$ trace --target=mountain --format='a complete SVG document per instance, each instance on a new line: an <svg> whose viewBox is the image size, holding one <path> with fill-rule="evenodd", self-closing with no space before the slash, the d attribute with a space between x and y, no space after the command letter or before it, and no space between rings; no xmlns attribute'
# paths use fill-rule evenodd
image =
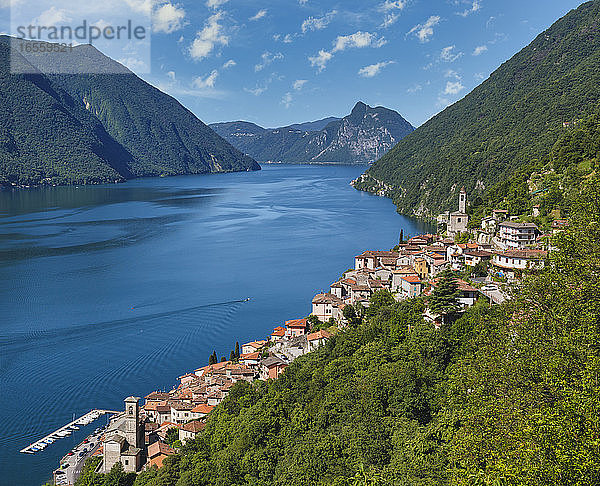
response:
<svg viewBox="0 0 600 486"><path fill-rule="evenodd" d="M381 107L373 108L359 101L348 116L340 119L332 118L274 129L266 129L254 124L242 121L212 124L211 128L237 148L259 161L289 163L325 163L356 164L372 162L389 150L402 138L413 131L414 127L395 111Z"/></svg>
<svg viewBox="0 0 600 486"><path fill-rule="evenodd" d="M530 44L501 66L485 81L464 98L444 110L401 141L354 183L356 188L378 193L393 198L401 213L433 217L443 210L456 207L457 192L464 185L472 201L532 161L547 161L554 142L576 121L597 110L600 94L600 1L586 2L559 20Z"/></svg>
<svg viewBox="0 0 600 486"><path fill-rule="evenodd" d="M17 47L19 41L2 35L0 39L0 90L2 94L0 105L0 183L27 185L45 183L60 184L112 182L142 176L189 174L261 169L256 162L230 145L173 98L146 83L126 68L89 45L77 46L66 56L54 56L47 53L29 53ZM20 64L22 74L9 73L11 60ZM65 72L90 72L96 74L57 74Z"/></svg>
<svg viewBox="0 0 600 486"><path fill-rule="evenodd" d="M315 121L289 125L287 128L304 131L319 131L325 128L329 123L340 120L340 118L334 117L328 117L323 119Z"/></svg>

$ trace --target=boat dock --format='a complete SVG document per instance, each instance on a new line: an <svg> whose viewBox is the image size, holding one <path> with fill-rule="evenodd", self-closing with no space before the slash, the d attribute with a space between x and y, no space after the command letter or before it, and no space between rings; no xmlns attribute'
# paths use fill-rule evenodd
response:
<svg viewBox="0 0 600 486"><path fill-rule="evenodd" d="M74 430L78 430L80 426L84 426L96 420L101 416L105 414L117 414L122 412L98 409L93 409L82 416L74 420L66 425L37 441L19 451L21 453L33 454L44 449L49 445L61 438L69 436Z"/></svg>

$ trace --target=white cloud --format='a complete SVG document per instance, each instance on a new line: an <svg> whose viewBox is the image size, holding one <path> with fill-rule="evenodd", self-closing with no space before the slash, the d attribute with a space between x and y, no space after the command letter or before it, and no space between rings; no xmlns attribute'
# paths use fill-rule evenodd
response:
<svg viewBox="0 0 600 486"><path fill-rule="evenodd" d="M455 71L451 69L449 69L445 71L444 76L446 78L453 78L457 80L461 80L461 76Z"/></svg>
<svg viewBox="0 0 600 486"><path fill-rule="evenodd" d="M393 13L389 13L391 14L386 15L383 22L380 27L383 28L387 28L394 24L398 19L399 18L399 14Z"/></svg>
<svg viewBox="0 0 600 486"><path fill-rule="evenodd" d="M488 49L489 48L485 45L480 45L482 46L477 46L474 50L472 55L474 56L478 56L487 51Z"/></svg>
<svg viewBox="0 0 600 486"><path fill-rule="evenodd" d="M245 91L254 95L254 96L258 96L260 95L267 90L267 86L262 86L260 87L258 86L254 88L244 88L244 92Z"/></svg>
<svg viewBox="0 0 600 486"><path fill-rule="evenodd" d="M368 32L363 32L359 31L353 34L345 36L338 36L334 44L333 52L343 51L348 48L380 47L386 44L387 41L383 38L377 38L377 34L372 34Z"/></svg>
<svg viewBox="0 0 600 486"><path fill-rule="evenodd" d="M259 11L253 16L248 19L251 21L256 21L263 18L267 15L267 11L266 9L262 9Z"/></svg>
<svg viewBox="0 0 600 486"><path fill-rule="evenodd" d="M417 84L412 87L407 89L407 93L412 94L413 94L422 90L422 86L421 84Z"/></svg>
<svg viewBox="0 0 600 486"><path fill-rule="evenodd" d="M288 92L283 96L281 102L285 107L286 109L290 107L292 103L293 99L292 93Z"/></svg>
<svg viewBox="0 0 600 486"><path fill-rule="evenodd" d="M426 22L422 24L418 24L411 29L407 34L407 36L414 33L419 40L419 41L423 43L429 41L430 37L433 36L434 32L433 28L440 23L441 17L436 15L437 16L430 16Z"/></svg>
<svg viewBox="0 0 600 486"><path fill-rule="evenodd" d="M227 3L228 0L207 0L206 5L208 6L207 7L215 9L226 3Z"/></svg>
<svg viewBox="0 0 600 486"><path fill-rule="evenodd" d="M274 54L267 51L261 55L261 62L254 66L255 72L259 72L272 63L277 60L281 60L284 58L283 54L279 52Z"/></svg>
<svg viewBox="0 0 600 486"><path fill-rule="evenodd" d="M462 84L460 80L456 81L448 81L445 88L443 92L444 95L456 95L462 91L465 87Z"/></svg>
<svg viewBox="0 0 600 486"><path fill-rule="evenodd" d="M286 43L291 43L293 42L291 34L286 34L284 38L283 37L283 42Z"/></svg>
<svg viewBox="0 0 600 486"><path fill-rule="evenodd" d="M173 71L169 71L168 73L167 71L167 76L173 81L177 80L176 79L176 73Z"/></svg>
<svg viewBox="0 0 600 486"><path fill-rule="evenodd" d="M172 33L182 28L184 24L185 14L185 10L179 5L174 5L170 3L165 3L155 9L153 14L152 23L154 32Z"/></svg>
<svg viewBox="0 0 600 486"><path fill-rule="evenodd" d="M349 48L360 48L371 47L378 48L386 44L388 42L383 38L379 38L376 34L372 34L368 32L363 32L359 31L353 34L344 36L338 36L333 43L333 49L329 52L323 49L321 49L317 55L308 58L313 67L318 67L318 72L322 72L325 68L327 63L332 59L334 53L343 51Z"/></svg>
<svg viewBox="0 0 600 486"><path fill-rule="evenodd" d="M308 81L304 79L297 79L293 84L293 89L297 91L300 91Z"/></svg>
<svg viewBox="0 0 600 486"><path fill-rule="evenodd" d="M299 4L302 5L306 5L308 1L309 0L299 0Z"/></svg>
<svg viewBox="0 0 600 486"><path fill-rule="evenodd" d="M318 71L320 72L324 70L328 61L330 61L333 56L331 53L321 49L317 55L308 58L310 62L312 67L318 67Z"/></svg>
<svg viewBox="0 0 600 486"><path fill-rule="evenodd" d="M380 7L380 9L384 11L388 11L397 9L402 10L406 5L406 0L385 0L385 1Z"/></svg>
<svg viewBox="0 0 600 486"><path fill-rule="evenodd" d="M481 4L480 0L473 0L471 7L461 12L457 12L457 15L459 15L463 17L467 17L467 16L480 10L481 8Z"/></svg>
<svg viewBox="0 0 600 486"><path fill-rule="evenodd" d="M144 61L134 57L127 57L118 59L118 62L126 66L130 70L135 73L136 72L149 72L149 68Z"/></svg>
<svg viewBox="0 0 600 486"><path fill-rule="evenodd" d="M322 30L327 27L327 26L335 16L338 12L336 10L332 10L322 17L309 17L302 22L301 29L303 33L310 31Z"/></svg>
<svg viewBox="0 0 600 486"><path fill-rule="evenodd" d="M43 12L33 21L33 25L48 26L54 26L70 20L65 9L57 9L54 5L47 10Z"/></svg>
<svg viewBox="0 0 600 486"><path fill-rule="evenodd" d="M210 16L202 30L197 32L196 37L190 47L189 52L191 56L194 60L200 60L209 56L214 49L219 45L228 45L229 39L223 32L223 26L219 23L223 16L223 12L218 12Z"/></svg>
<svg viewBox="0 0 600 486"><path fill-rule="evenodd" d="M232 59L229 60L223 64L222 68L224 69L228 69L237 65L237 63Z"/></svg>
<svg viewBox="0 0 600 486"><path fill-rule="evenodd" d="M215 69L208 75L204 77L196 77L193 81L193 86L199 89L214 88L216 80L219 74L217 70Z"/></svg>
<svg viewBox="0 0 600 486"><path fill-rule="evenodd" d="M357 73L361 76L370 78L376 76L382 69L391 64L394 64L394 61L384 61L386 62L381 62L363 67Z"/></svg>
<svg viewBox="0 0 600 486"><path fill-rule="evenodd" d="M483 81L485 79L485 75L482 73L475 73L474 76L475 80L478 81Z"/></svg>
<svg viewBox="0 0 600 486"><path fill-rule="evenodd" d="M442 49L440 56L440 59L445 62L453 62L463 56L463 52L454 53L456 52L454 52L455 46L456 45L451 45L453 46L448 46Z"/></svg>

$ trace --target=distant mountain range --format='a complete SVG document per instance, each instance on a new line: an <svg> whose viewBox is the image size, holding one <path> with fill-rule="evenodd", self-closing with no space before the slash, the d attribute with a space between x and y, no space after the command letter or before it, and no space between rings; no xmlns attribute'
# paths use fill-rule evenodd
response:
<svg viewBox="0 0 600 486"><path fill-rule="evenodd" d="M392 198L402 213L433 217L443 210L454 208L461 187L465 186L471 201L484 197L498 185L529 165L548 161L552 148L559 138L581 119L600 110L600 1L592 1L583 4L559 20L491 74L489 78L461 100L451 105L401 141L375 164L355 183L355 187Z"/></svg>
<svg viewBox="0 0 600 486"><path fill-rule="evenodd" d="M414 127L395 111L382 107L371 107L359 101L349 115L341 119L332 117L321 120L271 129L266 129L250 122L240 121L211 124L211 128L241 151L261 162L362 164L372 162L382 156L404 137L413 131Z"/></svg>
<svg viewBox="0 0 600 486"><path fill-rule="evenodd" d="M0 35L0 184L20 185L105 183L143 176L210 173L261 169L258 164L225 141L176 100L145 82L126 68L89 45L76 46L68 55L51 55L47 53L26 53L27 49L19 49L13 42L27 42ZM22 74L10 74L11 60L14 67L20 64ZM58 72L93 72L98 74L54 74Z"/></svg>

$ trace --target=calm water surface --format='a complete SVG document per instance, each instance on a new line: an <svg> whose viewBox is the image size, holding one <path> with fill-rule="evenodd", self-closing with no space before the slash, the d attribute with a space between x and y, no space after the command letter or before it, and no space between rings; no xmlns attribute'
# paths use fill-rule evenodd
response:
<svg viewBox="0 0 600 486"><path fill-rule="evenodd" d="M57 188L0 193L0 485L38 485L47 480L60 458L103 420L32 455L18 454L18 450L92 408L122 409L122 399L129 395L144 396L156 388L171 389L178 375L206 364L212 350L227 358L236 340L241 342L263 337L285 320L309 315L311 298L353 264L353 256L363 250L393 247L402 228L405 235L429 229L396 213L390 201L353 190L347 183L363 171L365 167L305 166L273 166L254 173L143 179L117 185Z"/></svg>

